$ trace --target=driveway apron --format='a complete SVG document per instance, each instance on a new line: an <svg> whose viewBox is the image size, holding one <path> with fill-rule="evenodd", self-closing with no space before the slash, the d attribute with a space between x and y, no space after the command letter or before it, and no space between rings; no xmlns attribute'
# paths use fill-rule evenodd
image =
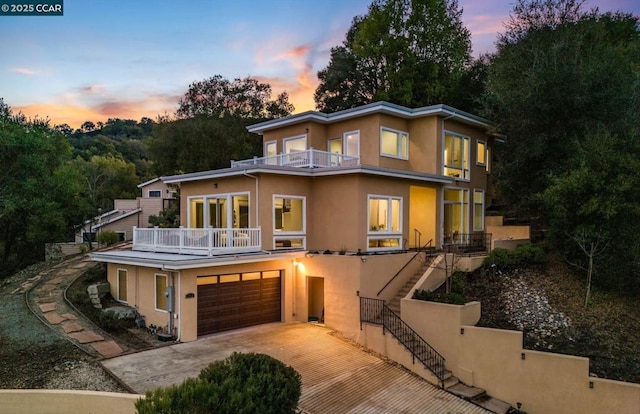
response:
<svg viewBox="0 0 640 414"><path fill-rule="evenodd" d="M142 394L149 390L174 384L178 384L188 377L194 377L211 362L226 358L235 351L264 353L280 360L296 369L302 376L302 394L299 405L302 410L310 414L335 413L488 413L488 411L443 390L427 382L402 368L387 362L359 347L334 335L332 331L321 326L305 323L274 323L208 336L193 342L174 345L122 356L102 361L102 365L136 392Z"/></svg>

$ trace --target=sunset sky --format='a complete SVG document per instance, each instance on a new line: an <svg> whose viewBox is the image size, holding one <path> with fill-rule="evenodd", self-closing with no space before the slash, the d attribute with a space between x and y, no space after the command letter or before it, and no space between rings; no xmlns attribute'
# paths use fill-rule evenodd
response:
<svg viewBox="0 0 640 414"><path fill-rule="evenodd" d="M271 84L275 94L286 89L297 112L314 109L313 93L317 84L316 73L328 65L330 48L341 43L353 17L366 13L370 0L271 0L194 0L181 2L176 0L64 0L64 17L0 16L0 96L5 103L31 117L49 118L52 124L66 123L77 129L84 121L105 121L109 118L135 119L175 113L179 99L187 90L189 84L219 74L230 79L252 76ZM472 34L474 55L493 50L496 34L503 31L503 22L507 21L514 2L510 0L458 0L464 9L463 21ZM640 0L589 0L586 7L599 7L601 11L619 10L640 16Z"/></svg>

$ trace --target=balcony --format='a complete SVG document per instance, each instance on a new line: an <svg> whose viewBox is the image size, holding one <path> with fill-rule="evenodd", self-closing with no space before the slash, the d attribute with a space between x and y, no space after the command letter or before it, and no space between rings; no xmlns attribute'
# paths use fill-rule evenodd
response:
<svg viewBox="0 0 640 414"><path fill-rule="evenodd" d="M180 228L134 228L133 235L133 250L138 251L171 253L210 256L225 254L256 252L261 251L261 228Z"/></svg>
<svg viewBox="0 0 640 414"><path fill-rule="evenodd" d="M348 156L343 154L321 151L311 148L306 150L280 154L267 157L255 157L252 159L237 161L231 161L231 167L252 167L264 165L305 168L327 168L343 166L354 166L359 165L359 157Z"/></svg>

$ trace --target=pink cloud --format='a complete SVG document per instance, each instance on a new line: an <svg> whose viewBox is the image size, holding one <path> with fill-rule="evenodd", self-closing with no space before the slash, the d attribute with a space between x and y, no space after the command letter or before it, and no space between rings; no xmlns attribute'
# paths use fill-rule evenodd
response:
<svg viewBox="0 0 640 414"><path fill-rule="evenodd" d="M10 71L21 74L26 75L34 76L39 74L37 71L22 67L14 67L10 69L12 70Z"/></svg>

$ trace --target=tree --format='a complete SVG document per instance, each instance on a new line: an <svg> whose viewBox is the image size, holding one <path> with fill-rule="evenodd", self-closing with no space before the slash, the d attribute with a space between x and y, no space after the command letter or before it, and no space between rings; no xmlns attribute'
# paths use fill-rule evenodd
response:
<svg viewBox="0 0 640 414"><path fill-rule="evenodd" d="M113 200L118 198L131 199L135 199L138 193L137 186L139 182L135 169L134 164L125 161L121 158L115 157L111 155L105 156L93 156L88 162L78 157L73 162L73 166L82 173L85 183L83 193L91 206L91 210L87 218L94 217L99 208L105 212L113 209Z"/></svg>
<svg viewBox="0 0 640 414"><path fill-rule="evenodd" d="M73 224L79 222L86 207L80 195L82 178L78 171L69 167L70 148L66 138L60 133L49 126L48 122L38 119L28 120L21 114L12 114L11 109L0 100L0 230L0 261L3 265L0 269L0 276L7 275L20 268L44 259L44 246L46 242L65 241L71 237Z"/></svg>
<svg viewBox="0 0 640 414"><path fill-rule="evenodd" d="M499 38L497 54L492 61L488 77L488 90L484 98L485 110L484 115L498 124L497 128L508 136L503 148L501 168L497 170L501 193L507 203L517 207L523 213L534 216L541 216L539 194L549 185L549 177L565 171L587 131L600 124L618 128L632 120L637 107L639 55L637 20L630 15L583 13L574 9L572 0L545 1L544 5L555 9L545 12L539 10L541 2L535 1L530 4L520 0L516 9L524 15L515 15L509 27L516 27L514 35L509 32ZM522 26L533 20L533 25L528 32ZM545 16L549 16L549 21L541 20ZM571 13L561 13L569 8ZM535 19L529 15L543 16Z"/></svg>
<svg viewBox="0 0 640 414"><path fill-rule="evenodd" d="M180 172L189 172L202 171L230 167L230 160L236 160L247 159L262 153L262 144L259 136L247 132L246 127L247 121L235 117L215 118L199 116L194 118L160 123L155 127L151 138L148 142L148 149L150 156L153 160L153 167L156 173L160 175L172 174Z"/></svg>
<svg viewBox="0 0 640 414"><path fill-rule="evenodd" d="M365 16L355 17L342 45L332 48L330 64L318 73L320 83L315 92L316 107L323 111L337 111L380 100L413 107L439 103L445 103L468 109L469 98L465 96L461 99L457 96L458 84L471 63L471 50L470 33L464 26L461 19L462 11L456 0L374 0Z"/></svg>
<svg viewBox="0 0 640 414"><path fill-rule="evenodd" d="M640 279L638 275L638 258L640 254L640 188L636 177L640 164L640 140L637 134L627 140L609 133L603 127L588 133L566 172L551 179L551 184L542 195L549 218L549 233L555 248L563 254L569 263L587 271L589 290L591 285L591 275L598 269L607 269L606 277L601 276L594 279L594 285L629 292L640 292Z"/></svg>
<svg viewBox="0 0 640 414"><path fill-rule="evenodd" d="M218 74L202 81L193 82L184 96L180 100L176 115L180 118L190 118L202 115L218 118L232 116L245 119L256 119L254 120L277 118L289 115L293 112L294 108L288 101L288 94L284 92L278 95L275 100L271 99L272 92L270 84L260 83L257 79L249 77L234 79L232 82Z"/></svg>
<svg viewBox="0 0 640 414"><path fill-rule="evenodd" d="M547 229L553 244L572 262L583 253L572 238L586 228L589 234L602 234L613 245L626 246L622 249L610 249L598 257L597 267L608 270L607 278L599 278L599 284L622 289L640 285L628 276L635 274L640 251L637 224L640 218L634 204L638 202L637 183L634 179L639 157L640 103L640 32L637 18L623 13L600 13L596 10L582 11L581 2L570 0L519 0L506 34L500 37L489 71L484 115L498 123L498 129L508 137L500 149L501 164L493 170L504 205L511 206L516 214L536 218L535 224Z"/></svg>
<svg viewBox="0 0 640 414"><path fill-rule="evenodd" d="M82 124L80 129L85 132L90 132L96 129L96 127L94 123L90 121L87 121Z"/></svg>

